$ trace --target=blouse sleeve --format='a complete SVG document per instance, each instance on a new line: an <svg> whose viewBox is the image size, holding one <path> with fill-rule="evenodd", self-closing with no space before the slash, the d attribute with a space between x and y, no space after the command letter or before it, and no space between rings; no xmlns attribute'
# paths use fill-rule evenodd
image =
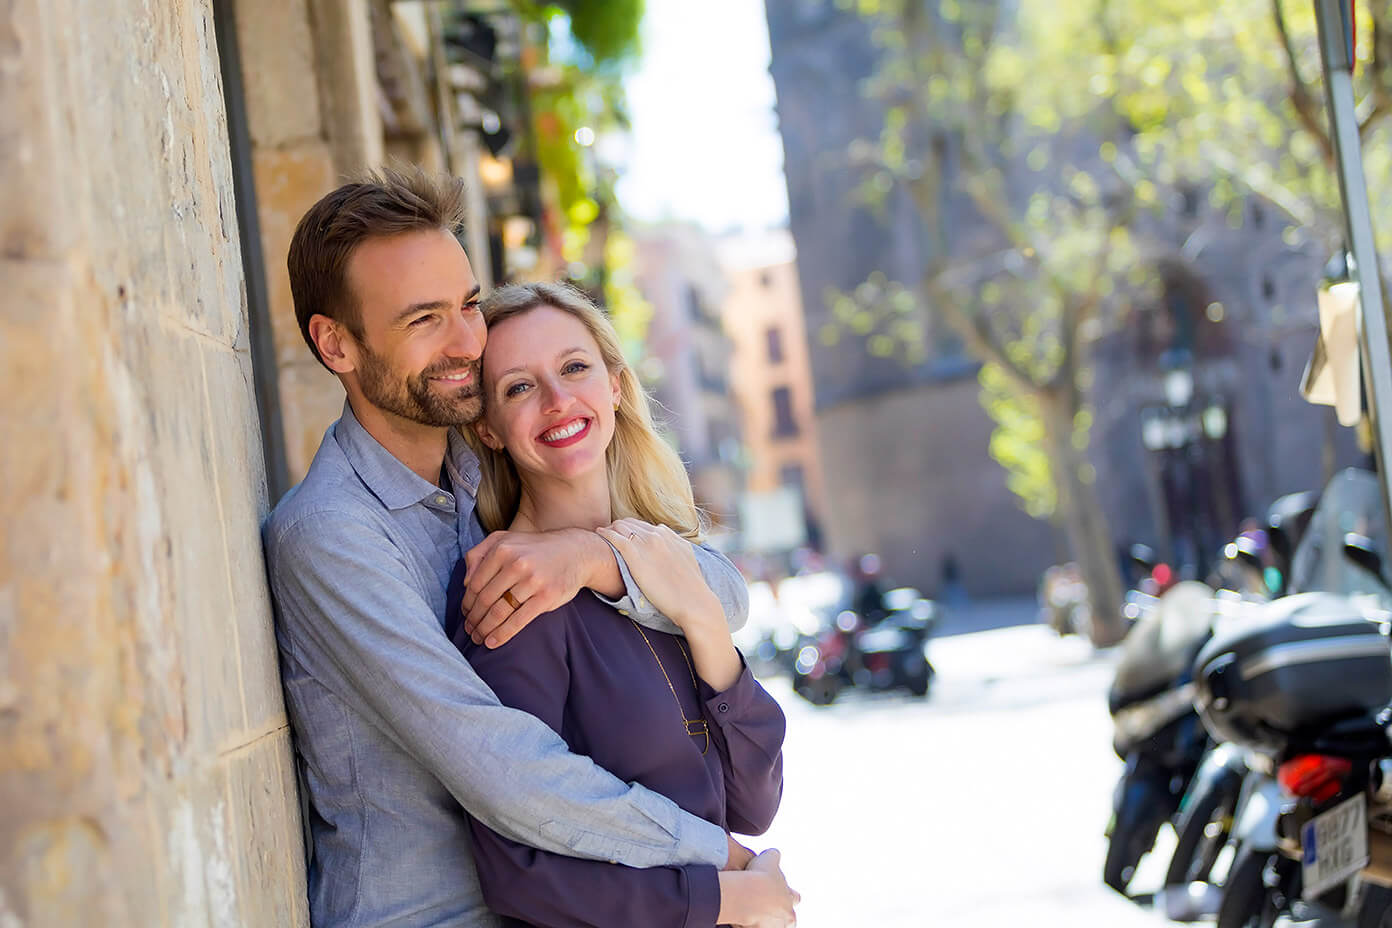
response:
<svg viewBox="0 0 1392 928"><path fill-rule="evenodd" d="M477 869L486 903L497 914L519 919L539 928L626 928L633 925L668 925L686 928L713 928L721 905L717 869L707 865L640 869L546 852L509 840L469 817L468 822ZM561 734L570 679L567 656L567 609L538 617L502 647L491 650L474 644L462 632L455 638L470 663L504 705L527 711Z"/></svg>
<svg viewBox="0 0 1392 928"><path fill-rule="evenodd" d="M724 774L728 831L757 836L768 829L780 804L783 786L781 750L786 730L785 716L777 703L756 680L746 664L735 684L719 694L702 683L706 718L712 723L713 737L724 761Z"/></svg>

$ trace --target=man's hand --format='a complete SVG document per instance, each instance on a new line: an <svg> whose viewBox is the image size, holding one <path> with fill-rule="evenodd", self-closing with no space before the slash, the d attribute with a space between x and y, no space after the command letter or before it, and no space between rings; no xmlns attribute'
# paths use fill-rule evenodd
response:
<svg viewBox="0 0 1392 928"><path fill-rule="evenodd" d="M540 533L496 531L466 554L466 582L461 605L465 618L464 628L474 641L492 648L502 645L540 614L559 608L577 595L582 587L595 585L597 577L618 576L617 566L610 547L595 534L578 528ZM507 592L517 606L504 597Z"/></svg>
<svg viewBox="0 0 1392 928"><path fill-rule="evenodd" d="M723 870L728 871L738 871L746 869L755 858L754 852L737 841L731 835L727 835L728 846L729 850L727 863Z"/></svg>
<svg viewBox="0 0 1392 928"><path fill-rule="evenodd" d="M721 904L717 924L728 924L746 928L793 928L796 924L795 906L800 902L801 896L789 887L780 868L780 852L771 849L759 854L744 871L735 873L721 871L720 876Z"/></svg>

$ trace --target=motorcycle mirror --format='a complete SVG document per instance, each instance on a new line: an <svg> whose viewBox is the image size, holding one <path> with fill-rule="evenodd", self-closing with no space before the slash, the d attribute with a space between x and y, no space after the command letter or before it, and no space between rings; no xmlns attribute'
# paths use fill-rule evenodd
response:
<svg viewBox="0 0 1392 928"><path fill-rule="evenodd" d="M1366 536L1354 533L1349 533L1344 536L1344 552L1350 561L1373 574L1382 581L1382 557L1375 549L1372 540Z"/></svg>
<svg viewBox="0 0 1392 928"><path fill-rule="evenodd" d="M1132 545L1127 552L1131 561L1148 573L1153 571L1159 561L1153 549L1146 545L1138 543Z"/></svg>
<svg viewBox="0 0 1392 928"><path fill-rule="evenodd" d="M1224 548L1224 556L1230 560L1236 561L1249 568L1261 572L1264 568L1257 545L1251 538L1240 536Z"/></svg>

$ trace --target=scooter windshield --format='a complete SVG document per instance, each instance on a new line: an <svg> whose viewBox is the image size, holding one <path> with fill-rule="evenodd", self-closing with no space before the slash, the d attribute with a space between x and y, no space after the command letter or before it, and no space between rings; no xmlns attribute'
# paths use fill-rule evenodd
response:
<svg viewBox="0 0 1392 928"><path fill-rule="evenodd" d="M1376 475L1366 470L1349 468L1336 475L1325 488L1307 529L1297 546L1292 563L1290 588L1292 592L1322 591L1349 594L1376 594L1385 601L1392 601L1392 593L1380 577L1354 562L1345 551L1345 537L1350 534L1365 536L1371 543L1372 548L1385 562L1387 555L1387 537L1380 481Z"/></svg>

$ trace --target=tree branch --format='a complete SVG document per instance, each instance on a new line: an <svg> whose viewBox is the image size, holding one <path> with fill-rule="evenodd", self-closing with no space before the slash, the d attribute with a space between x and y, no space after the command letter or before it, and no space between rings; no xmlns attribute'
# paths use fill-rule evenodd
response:
<svg viewBox="0 0 1392 928"><path fill-rule="evenodd" d="M1010 358L983 316L966 312L958 303L950 289L941 286L941 270L924 275L921 287L931 306L962 339L968 352L983 362L994 364L999 367L1015 389L1027 395L1035 395L1041 387L1023 368Z"/></svg>
<svg viewBox="0 0 1392 928"><path fill-rule="evenodd" d="M1273 20L1280 38L1291 82L1289 97L1301 123L1316 139L1327 164L1332 167L1337 159L1326 127L1321 120L1317 105L1307 83L1299 72L1298 61L1285 19L1282 0L1271 0Z"/></svg>

